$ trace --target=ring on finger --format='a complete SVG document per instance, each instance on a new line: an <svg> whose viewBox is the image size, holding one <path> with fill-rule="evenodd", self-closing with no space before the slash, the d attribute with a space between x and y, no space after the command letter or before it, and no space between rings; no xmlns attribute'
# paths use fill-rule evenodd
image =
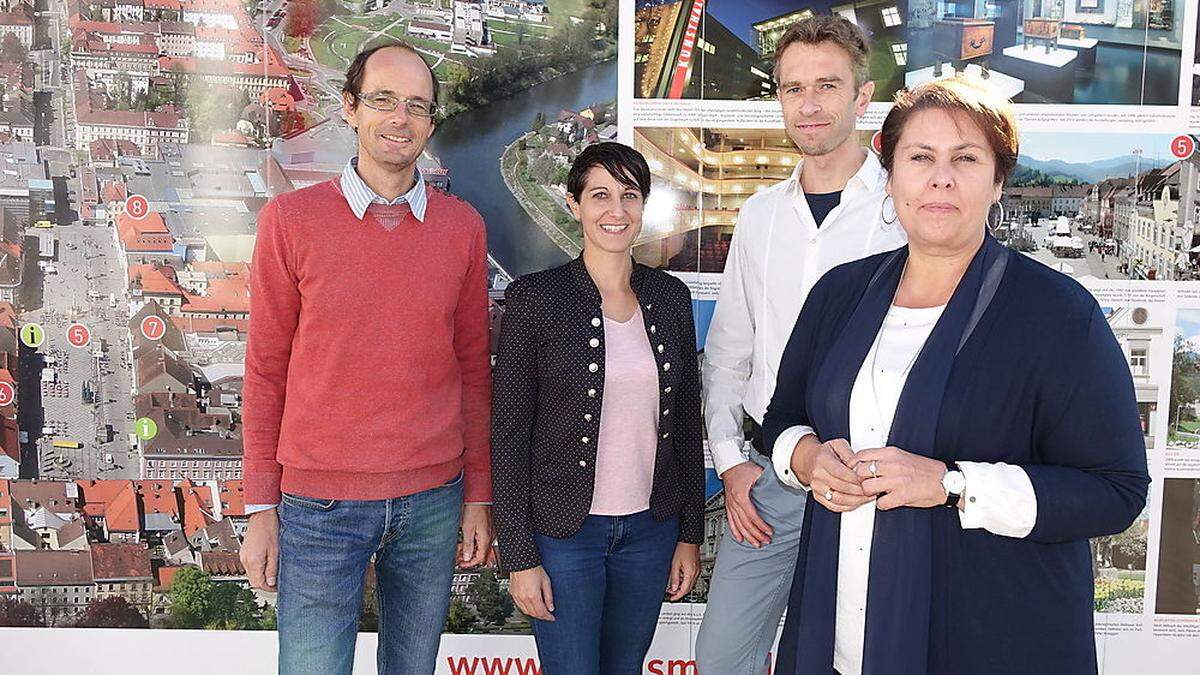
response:
<svg viewBox="0 0 1200 675"><path fill-rule="evenodd" d="M873 477L878 477L878 472L877 465L876 461L872 461L869 465L868 469L872 476Z"/></svg>
<svg viewBox="0 0 1200 675"><path fill-rule="evenodd" d="M825 500L831 502L833 498L833 493L832 489L827 489L824 495Z"/></svg>

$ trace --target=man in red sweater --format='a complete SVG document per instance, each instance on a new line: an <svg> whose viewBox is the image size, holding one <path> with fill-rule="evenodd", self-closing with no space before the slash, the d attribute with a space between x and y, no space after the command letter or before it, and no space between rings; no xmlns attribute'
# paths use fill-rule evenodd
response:
<svg viewBox="0 0 1200 675"><path fill-rule="evenodd" d="M460 526L464 567L484 562L492 540L489 441L490 386L485 228L478 212L460 200L426 185L414 166L433 130L437 82L423 58L407 45L391 44L360 53L349 67L343 92L344 112L358 136L358 153L338 178L273 198L261 211L252 270L252 314L245 373L245 487L250 521L241 553L252 586L278 592L279 668L281 673L351 673L367 565L374 561L379 619L379 673L432 673L448 606Z"/></svg>

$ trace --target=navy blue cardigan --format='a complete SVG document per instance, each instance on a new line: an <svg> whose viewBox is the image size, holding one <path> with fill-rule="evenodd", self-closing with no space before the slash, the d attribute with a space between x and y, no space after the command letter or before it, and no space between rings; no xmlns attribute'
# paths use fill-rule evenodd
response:
<svg viewBox="0 0 1200 675"><path fill-rule="evenodd" d="M988 237L931 337L907 382L888 443L938 459L1012 463L1027 471L1037 497L1037 524L1026 538L1003 537L981 529L963 530L953 508L903 509L877 513L868 596L864 673L888 675L1010 673L1061 675L1097 672L1093 626L1093 583L1087 538L1122 532L1144 507L1149 482L1144 444L1129 367L1096 301L1080 284L1023 255L1011 253ZM892 299L907 252L902 249L836 267L812 289L783 356L776 390L762 426L767 450L785 429L798 424L814 427L821 441L848 435L849 390ZM777 672L830 675L832 664L837 536L841 518L814 502L810 494ZM984 302L975 301L991 260L1003 259ZM942 325L957 321L972 328L949 330ZM902 434L904 424L921 428Z"/></svg>

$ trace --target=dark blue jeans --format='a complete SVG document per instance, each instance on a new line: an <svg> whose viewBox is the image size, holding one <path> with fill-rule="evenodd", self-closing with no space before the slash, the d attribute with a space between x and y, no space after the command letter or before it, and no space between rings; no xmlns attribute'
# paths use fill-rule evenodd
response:
<svg viewBox="0 0 1200 675"><path fill-rule="evenodd" d="M373 556L377 580L376 593L379 610L377 669L383 675L412 675L434 672L439 643L448 608L463 501L462 475L448 484L405 497L367 501L315 499L284 493L280 507L280 555L278 608L279 668L280 675L349 675L352 669L367 566Z"/></svg>
<svg viewBox="0 0 1200 675"><path fill-rule="evenodd" d="M678 534L678 518L656 522L648 511L626 516L588 516L579 531L564 540L536 534L535 540L552 587L555 622L532 620L543 675L640 675L643 671L643 661L651 643L664 596Z"/></svg>

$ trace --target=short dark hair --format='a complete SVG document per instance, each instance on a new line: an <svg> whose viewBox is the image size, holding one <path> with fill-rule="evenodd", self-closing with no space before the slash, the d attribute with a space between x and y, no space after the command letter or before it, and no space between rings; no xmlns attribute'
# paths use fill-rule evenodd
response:
<svg viewBox="0 0 1200 675"><path fill-rule="evenodd" d="M410 45L402 41L393 39L386 39L373 43L358 53L351 62L346 72L342 92L350 97L350 104L352 109L357 108L358 102L358 95L362 93L361 89L367 61L375 53L384 49L397 48L417 56L427 67L432 84L433 103L437 104L439 96L439 83L436 75L422 54Z"/></svg>
<svg viewBox="0 0 1200 675"><path fill-rule="evenodd" d="M619 182L625 186L639 190L644 200L649 195L651 186L651 175L649 167L643 155L632 147L620 143L608 141L596 143L588 146L576 157L568 174L566 187L568 192L576 202L580 201L584 189L587 172L594 167L602 167Z"/></svg>
<svg viewBox="0 0 1200 675"><path fill-rule="evenodd" d="M781 58L788 47L794 44L818 45L824 43L831 43L843 49L850 58L855 87L862 87L868 80L868 58L869 48L866 36L858 25L844 17L836 15L817 15L802 19L790 25L777 41L774 56L775 81L779 83L779 66Z"/></svg>
<svg viewBox="0 0 1200 675"><path fill-rule="evenodd" d="M969 79L956 76L922 84L910 90L902 89L895 95L895 102L882 124L880 162L890 174L894 164L895 152L905 126L914 113L925 110L940 110L950 113L962 113L981 129L994 156L995 166L994 183L1004 184L1015 168L1019 154L1019 136L1011 103L988 88Z"/></svg>

